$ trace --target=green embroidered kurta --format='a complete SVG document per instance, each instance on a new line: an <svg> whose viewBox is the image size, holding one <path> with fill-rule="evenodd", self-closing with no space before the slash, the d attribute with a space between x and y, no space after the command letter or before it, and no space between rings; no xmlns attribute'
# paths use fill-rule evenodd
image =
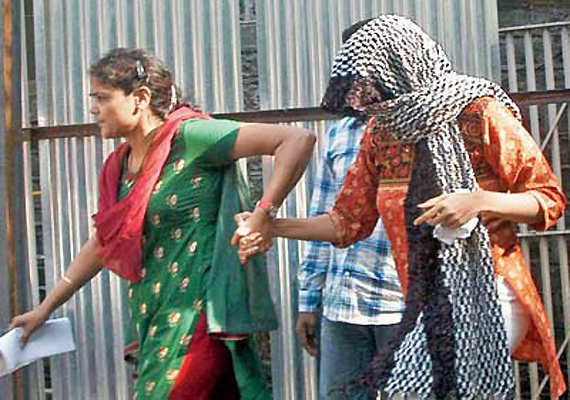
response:
<svg viewBox="0 0 570 400"><path fill-rule="evenodd" d="M233 163L230 154L239 129L238 122L223 120L188 120L181 125L180 132L173 139L171 151L150 199L145 218L143 234L143 279L135 284L130 285L128 292L131 315L139 340L138 380L135 389L137 399L167 399L188 349L199 316L206 304L207 284L210 280L220 202L224 180L224 176ZM243 398L255 398L264 399L269 397L262 380L255 354L249 339L228 345L234 359L234 368ZM137 177L129 175L124 166L119 197L127 196ZM266 328L271 329L275 326L272 320Z"/></svg>

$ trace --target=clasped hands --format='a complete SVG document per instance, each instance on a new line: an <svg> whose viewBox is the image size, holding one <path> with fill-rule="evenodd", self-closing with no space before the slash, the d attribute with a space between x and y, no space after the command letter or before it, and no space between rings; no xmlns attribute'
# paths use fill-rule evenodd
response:
<svg viewBox="0 0 570 400"><path fill-rule="evenodd" d="M499 216L487 211L486 202L484 190L464 193L446 193L432 198L417 206L423 211L420 216L413 221L416 226L425 223L434 226L438 224L454 229L458 228L471 219L478 216L490 232L494 232L509 221ZM249 259L259 253L265 252L272 246L275 235L273 221L263 210L257 208L252 212L243 212L235 215L235 220L238 226L231 240L232 245L238 246L238 254L242 264L246 263Z"/></svg>
<svg viewBox="0 0 570 400"><path fill-rule="evenodd" d="M274 235L273 228L273 221L266 212L258 208L251 212L243 212L235 215L234 218L237 224L237 228L231 240L231 244L238 247L238 253L241 264L244 264L252 257L260 253L266 252L273 244Z"/></svg>

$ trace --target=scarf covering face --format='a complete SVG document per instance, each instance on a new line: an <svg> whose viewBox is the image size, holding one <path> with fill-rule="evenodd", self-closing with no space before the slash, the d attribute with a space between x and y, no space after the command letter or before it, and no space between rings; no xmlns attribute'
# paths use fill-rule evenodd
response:
<svg viewBox="0 0 570 400"><path fill-rule="evenodd" d="M118 199L123 160L129 151L129 145L125 142L109 155L104 164L99 183L99 202L98 213L93 215L96 231L96 236L100 249L98 253L98 257L105 267L134 284L141 279L142 249L142 236L145 214L154 187L161 173L163 167L170 153L172 140L181 122L193 118L211 119L208 115L184 106L171 113L166 120L163 126L154 138L136 182L131 192L121 200Z"/></svg>
<svg viewBox="0 0 570 400"><path fill-rule="evenodd" d="M470 237L447 245L433 238L433 227L426 225L414 226L413 222L421 213L417 205L433 197L460 189L477 190L478 184L456 119L464 108L476 99L485 96L493 96L508 107L520 119L518 108L499 86L486 80L457 74L441 47L411 21L397 16L382 16L361 27L343 46L335 59L328 87L321 106L330 112L360 116L373 115L378 120L372 131L389 131L397 140L414 144L416 157L408 192L404 204L409 250L409 284L404 317L392 343L380 352L370 366L361 382L371 388L384 390L389 396L414 394L423 399L474 399L480 397L498 399L514 398L514 381L503 318L498 304L488 232L482 224L478 224Z"/></svg>

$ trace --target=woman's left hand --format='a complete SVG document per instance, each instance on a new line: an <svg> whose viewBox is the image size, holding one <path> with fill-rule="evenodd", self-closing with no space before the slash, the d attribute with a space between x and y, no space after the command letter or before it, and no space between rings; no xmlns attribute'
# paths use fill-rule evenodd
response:
<svg viewBox="0 0 570 400"><path fill-rule="evenodd" d="M425 202L418 205L420 209L424 210L421 216L414 220L414 225L419 225L425 222L433 226L439 224L452 229L458 228L476 216L482 211L483 201L482 191L465 193L455 193L443 194L430 199Z"/></svg>

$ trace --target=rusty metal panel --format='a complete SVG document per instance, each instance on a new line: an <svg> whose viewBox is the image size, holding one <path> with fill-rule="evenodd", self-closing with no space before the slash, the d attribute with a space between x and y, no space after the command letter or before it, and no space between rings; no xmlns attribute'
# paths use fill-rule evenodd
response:
<svg viewBox="0 0 570 400"><path fill-rule="evenodd" d="M21 70L22 64L21 50L22 36L21 22L23 17L21 0L2 0L0 4L2 11L0 15L0 132L0 205L3 215L0 227L0 287L0 330L4 330L12 317L30 306L32 300L29 294L30 286L26 271L27 257L25 209L21 205L25 194L24 183L26 162L22 146ZM35 399L37 368L31 367L0 379L0 391L3 397L17 399Z"/></svg>

